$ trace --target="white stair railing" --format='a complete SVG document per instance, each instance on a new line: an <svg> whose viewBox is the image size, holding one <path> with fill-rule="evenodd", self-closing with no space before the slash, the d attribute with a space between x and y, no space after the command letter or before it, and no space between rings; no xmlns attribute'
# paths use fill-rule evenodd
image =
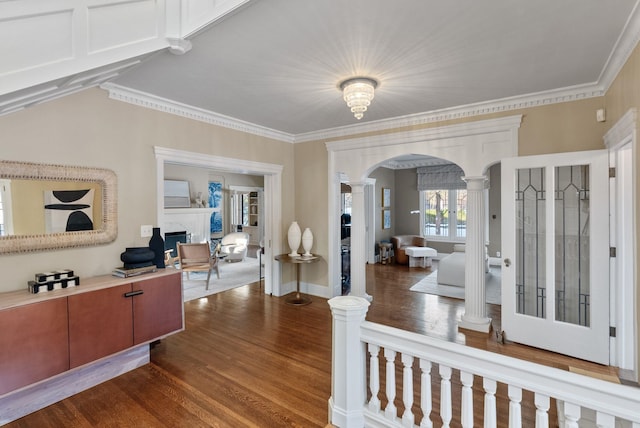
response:
<svg viewBox="0 0 640 428"><path fill-rule="evenodd" d="M640 389L601 380L401 330L386 326L364 321L369 303L363 298L346 296L333 298L329 302L333 316L332 396L329 401L329 418L331 423L339 428L368 427L433 427L432 421L437 421L436 425L474 427L474 419L481 420L484 427L508 426L513 427L530 426L532 422L523 422L523 391L534 398L528 401L535 407L535 427L562 426L567 427L640 428ZM497 404L498 385L506 385L509 414L499 414ZM432 381L437 380L434 376L439 378L439 407L433 409ZM475 396L484 401L475 408L483 408L483 414L474 416L474 384L483 391ZM550 407L552 398L558 405L558 421L550 421ZM419 384L414 384L414 366L419 367ZM454 414L454 399L460 400L460 414ZM402 373L401 385L396 383L396 370ZM459 388L452 380L454 374L461 384ZM414 412L414 403L419 403L420 412ZM382 391L380 386L381 378L386 382ZM383 366L385 375L380 377Z"/></svg>

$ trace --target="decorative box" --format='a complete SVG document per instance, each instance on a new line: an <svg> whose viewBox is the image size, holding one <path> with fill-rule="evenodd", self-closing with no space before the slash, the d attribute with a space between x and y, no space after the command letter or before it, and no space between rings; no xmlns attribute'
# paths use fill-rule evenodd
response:
<svg viewBox="0 0 640 428"><path fill-rule="evenodd" d="M67 269L58 271L39 273L35 274L35 281L28 281L28 289L30 293L37 293L72 287L80 285L80 280L78 276L74 276L74 271Z"/></svg>

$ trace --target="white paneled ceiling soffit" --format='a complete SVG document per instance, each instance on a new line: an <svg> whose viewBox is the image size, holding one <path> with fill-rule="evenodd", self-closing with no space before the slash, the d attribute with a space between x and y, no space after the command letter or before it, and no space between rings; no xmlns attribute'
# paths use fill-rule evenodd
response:
<svg viewBox="0 0 640 428"><path fill-rule="evenodd" d="M196 0L136 0L124 2L103 1L34 0L27 2L0 2L0 53L3 59L0 63L0 115L7 114L113 80L150 57L152 53L166 48L174 54L183 54L191 50L191 42L186 38L227 16L249 0L204 1Z"/></svg>

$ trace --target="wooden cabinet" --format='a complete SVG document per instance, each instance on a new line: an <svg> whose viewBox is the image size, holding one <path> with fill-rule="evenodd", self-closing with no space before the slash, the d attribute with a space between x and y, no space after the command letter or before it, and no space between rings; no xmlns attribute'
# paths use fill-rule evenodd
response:
<svg viewBox="0 0 640 428"><path fill-rule="evenodd" d="M29 304L0 311L0 395L61 373L69 369L67 298L58 298L51 300Z"/></svg>
<svg viewBox="0 0 640 428"><path fill-rule="evenodd" d="M108 276L89 278L79 287L52 291L47 293L31 294L25 291L0 294L0 383L0 395L142 344L148 343L184 328L182 288L180 272L168 268L157 273L126 279Z"/></svg>
<svg viewBox="0 0 640 428"><path fill-rule="evenodd" d="M141 281L134 284L133 292L142 291L142 294L135 295L132 300L133 308L133 344L138 344L151 341L171 333L181 330L183 326L183 301L180 274L158 278L152 281Z"/></svg>
<svg viewBox="0 0 640 428"><path fill-rule="evenodd" d="M92 292L75 295L68 298L69 320L69 333L70 367L73 368L129 348L133 345L133 329L132 306L131 298L124 297L125 294L131 291L131 283Z"/></svg>
<svg viewBox="0 0 640 428"><path fill-rule="evenodd" d="M182 328L182 304L181 283L179 274L145 280L69 297L69 332L70 366L73 368L126 349L132 346L152 341L170 333L178 331Z"/></svg>

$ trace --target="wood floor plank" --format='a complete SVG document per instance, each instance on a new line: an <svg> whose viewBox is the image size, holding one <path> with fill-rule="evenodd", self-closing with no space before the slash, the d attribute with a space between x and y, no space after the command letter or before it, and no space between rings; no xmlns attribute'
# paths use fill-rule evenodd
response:
<svg viewBox="0 0 640 428"><path fill-rule="evenodd" d="M326 300L314 296L312 305L297 307L285 304L284 299L263 294L257 283L185 303L186 330L165 339L151 350L151 363L11 423L8 427L324 427L328 424L327 401L331 393L331 314ZM616 376L615 369L511 343L497 343L495 336L457 329L457 322L464 311L464 301L413 292L408 289L430 271L394 265L367 265L367 291L374 299L367 315L367 320L567 370L570 366L604 375ZM500 411L500 427L507 427L505 413L508 406L505 385L499 385L497 397ZM454 425L459 422L459 375L455 371L452 379L454 395ZM500 306L488 305L488 312L496 328L500 328ZM436 374L432 380L434 410L439 406L439 378ZM523 406L524 426L529 426L535 416L531 407ZM477 425L482 418L482 402L478 401L474 410ZM481 399L481 379L474 379L474 395ZM421 417L418 395L413 408L417 423ZM402 411L400 382L394 403ZM414 365L414 385L420 385L417 361ZM401 372L398 366L395 378L401 379ZM434 426L442 425L434 415ZM524 402L532 399L526 391Z"/></svg>

